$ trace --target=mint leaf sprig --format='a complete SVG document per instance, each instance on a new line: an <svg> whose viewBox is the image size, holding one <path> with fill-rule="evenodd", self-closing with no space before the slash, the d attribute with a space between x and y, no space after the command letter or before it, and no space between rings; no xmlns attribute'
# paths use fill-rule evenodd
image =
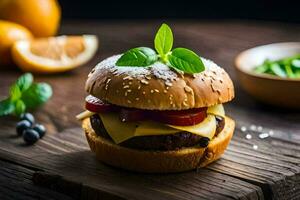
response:
<svg viewBox="0 0 300 200"><path fill-rule="evenodd" d="M120 57L116 63L116 65L121 67L126 66L143 67L148 66L158 61L165 63L170 67L171 67L189 74L199 73L205 70L205 67L200 57L196 53L191 50L184 48L176 48L172 50L173 44L173 34L171 28L166 24L162 24L155 36L154 43L155 50L157 51L158 55L156 53L153 49L146 47L139 47L131 49L126 52Z"/></svg>
<svg viewBox="0 0 300 200"><path fill-rule="evenodd" d="M46 83L34 83L32 74L26 73L17 79L17 81L10 87L10 91L9 96L5 99L0 101L0 116L8 115L13 114L19 116L24 113L28 109L34 109L39 106L48 101L52 94L52 89L50 85Z"/></svg>

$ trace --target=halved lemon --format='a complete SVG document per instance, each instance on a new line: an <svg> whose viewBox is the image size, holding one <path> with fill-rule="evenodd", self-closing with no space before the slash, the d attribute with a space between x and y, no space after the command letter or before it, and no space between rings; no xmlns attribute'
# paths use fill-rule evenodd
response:
<svg viewBox="0 0 300 200"><path fill-rule="evenodd" d="M55 73L67 71L77 67L85 63L91 59L97 51L98 45L98 41L96 36L92 35L84 35L80 36L61 36L55 37L43 38L32 40L25 40L17 41L14 45L12 49L12 55L13 59L18 66L24 71L36 73Z"/></svg>

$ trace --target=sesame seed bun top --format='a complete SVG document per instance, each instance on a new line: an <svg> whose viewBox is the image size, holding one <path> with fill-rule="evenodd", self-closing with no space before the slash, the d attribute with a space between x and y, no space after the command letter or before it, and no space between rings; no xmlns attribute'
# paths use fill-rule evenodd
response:
<svg viewBox="0 0 300 200"><path fill-rule="evenodd" d="M85 85L86 91L92 95L110 103L121 106L134 108L154 110L179 110L212 106L218 104L227 102L233 99L234 95L234 88L231 80L227 73L213 62L204 58L201 58L206 68L203 72L191 75L178 72L159 61L147 67L124 67L116 66L115 63L121 55L115 55L104 60L97 65L90 73Z"/></svg>

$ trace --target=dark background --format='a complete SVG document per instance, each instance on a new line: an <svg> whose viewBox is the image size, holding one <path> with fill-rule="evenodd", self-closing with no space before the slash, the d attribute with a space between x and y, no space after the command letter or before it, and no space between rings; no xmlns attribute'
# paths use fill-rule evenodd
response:
<svg viewBox="0 0 300 200"><path fill-rule="evenodd" d="M275 0L202 0L195 1L191 0L176 0L172 1L160 0L162 1L154 0L131 0L125 0L121 1L111 0L59 0L63 11L63 17L66 19L78 18L85 19L130 19L175 18L213 19L245 19L270 20L296 22L300 22L300 0L283 0L279 1Z"/></svg>

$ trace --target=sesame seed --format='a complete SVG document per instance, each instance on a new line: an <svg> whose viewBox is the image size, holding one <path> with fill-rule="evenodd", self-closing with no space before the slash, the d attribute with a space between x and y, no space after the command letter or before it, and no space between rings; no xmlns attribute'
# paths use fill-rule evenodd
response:
<svg viewBox="0 0 300 200"><path fill-rule="evenodd" d="M145 95L147 93L144 91L141 93Z"/></svg>
<svg viewBox="0 0 300 200"><path fill-rule="evenodd" d="M134 99L137 101L140 99L138 97Z"/></svg>
<svg viewBox="0 0 300 200"><path fill-rule="evenodd" d="M124 122L126 121L125 118L122 118L121 121Z"/></svg>
<svg viewBox="0 0 300 200"><path fill-rule="evenodd" d="M168 88L170 87L166 87L166 90L170 89Z"/></svg>
<svg viewBox="0 0 300 200"><path fill-rule="evenodd" d="M131 82L127 83L130 85L133 83Z"/></svg>
<svg viewBox="0 0 300 200"><path fill-rule="evenodd" d="M141 89L141 85L139 85L138 88L139 91Z"/></svg>
<svg viewBox="0 0 300 200"><path fill-rule="evenodd" d="M167 93L167 90L162 91L165 93Z"/></svg>
<svg viewBox="0 0 300 200"><path fill-rule="evenodd" d="M122 79L124 80L132 80L134 79L130 76L127 76Z"/></svg>
<svg viewBox="0 0 300 200"><path fill-rule="evenodd" d="M154 93L154 90L149 91L152 93Z"/></svg>
<svg viewBox="0 0 300 200"><path fill-rule="evenodd" d="M192 90L189 86L186 86L185 85L184 90L189 93L193 91Z"/></svg>
<svg viewBox="0 0 300 200"><path fill-rule="evenodd" d="M126 91L124 95L127 96L127 92Z"/></svg>
<svg viewBox="0 0 300 200"><path fill-rule="evenodd" d="M150 80L152 78L149 76L144 77L148 80Z"/></svg>
<svg viewBox="0 0 300 200"><path fill-rule="evenodd" d="M128 85L126 85L122 87L125 89L131 87Z"/></svg>
<svg viewBox="0 0 300 200"><path fill-rule="evenodd" d="M133 90L128 89L130 90L127 90L128 94L129 93Z"/></svg>
<svg viewBox="0 0 300 200"><path fill-rule="evenodd" d="M142 79L141 81L140 79L140 82L147 85L148 84L150 83L146 80Z"/></svg>
<svg viewBox="0 0 300 200"><path fill-rule="evenodd" d="M109 83L111 80L112 79L107 79L106 81L105 90L107 90L108 89Z"/></svg>
<svg viewBox="0 0 300 200"><path fill-rule="evenodd" d="M130 100L127 100L127 101L129 104L132 103Z"/></svg>
<svg viewBox="0 0 300 200"><path fill-rule="evenodd" d="M155 92L159 93L159 90L158 89L154 89Z"/></svg>
<svg viewBox="0 0 300 200"><path fill-rule="evenodd" d="M170 82L165 82L165 85L170 86L172 86L172 83Z"/></svg>

